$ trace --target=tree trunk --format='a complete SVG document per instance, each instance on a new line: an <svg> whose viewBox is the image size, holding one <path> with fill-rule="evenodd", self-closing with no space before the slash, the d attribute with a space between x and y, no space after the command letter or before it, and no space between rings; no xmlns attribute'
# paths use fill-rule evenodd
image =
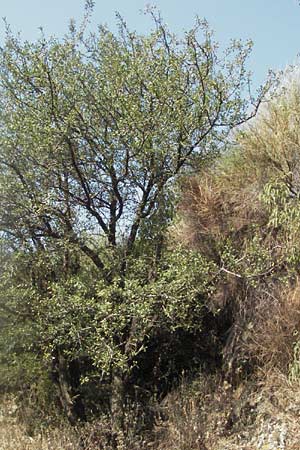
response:
<svg viewBox="0 0 300 450"><path fill-rule="evenodd" d="M76 387L78 386L73 387L74 379L79 377L79 372L70 374L70 368L68 362L61 351L57 349L55 360L54 377L59 389L59 396L62 407L71 425L75 425L79 421L85 421L86 419L83 402L77 391Z"/></svg>
<svg viewBox="0 0 300 450"><path fill-rule="evenodd" d="M125 385L123 377L116 371L112 374L111 395L111 413L112 429L114 433L118 433L124 429L124 413L125 391Z"/></svg>
<svg viewBox="0 0 300 450"><path fill-rule="evenodd" d="M58 377L57 378L60 396L60 401L66 415L70 423L73 425L76 423L77 419L74 409L74 405L71 393L71 388L69 384L67 363L65 358L60 351L58 351L57 364L57 372Z"/></svg>

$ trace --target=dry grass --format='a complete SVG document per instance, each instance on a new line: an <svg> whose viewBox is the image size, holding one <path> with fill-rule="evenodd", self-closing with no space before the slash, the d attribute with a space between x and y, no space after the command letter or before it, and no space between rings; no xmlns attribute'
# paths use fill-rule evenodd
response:
<svg viewBox="0 0 300 450"><path fill-rule="evenodd" d="M179 206L179 221L176 229L177 237L183 242L195 248L209 252L209 247L212 241L221 237L234 236L248 230L249 224L254 223L261 227L265 226L268 219L265 204L259 199L267 184L276 180L285 183L292 197L300 193L300 89L299 83L291 86L289 90L269 103L251 123L236 135L238 145L231 153L223 157L209 170L205 168L199 176L182 180L182 200Z"/></svg>
<svg viewBox="0 0 300 450"><path fill-rule="evenodd" d="M15 414L15 405L13 400L7 398L1 405L0 436L0 450L137 450L263 450L300 450L300 440L299 418L300 410L300 383L290 383L286 376L273 370L250 382L246 382L235 389L218 376L204 375L192 383L183 383L181 387L169 395L161 406L162 413L156 424L155 432L146 439L141 437L125 441L121 435L116 441L117 445L111 445L106 438L105 433L109 427L105 421L91 423L76 431L65 424L55 429L48 429L33 436L28 435L24 426L17 421Z"/></svg>
<svg viewBox="0 0 300 450"><path fill-rule="evenodd" d="M0 404L0 450L126 450L157 449L157 442L153 440L151 435L146 439L144 435L136 433L136 411L131 411L126 414L125 421L125 430L117 435L112 433L111 421L109 417L104 416L100 419L89 422L77 427L72 427L67 423L62 421L60 425L55 426L39 424L37 416L34 416L36 428L32 429L32 420L28 409L28 416L18 410L22 407L17 405L15 397L11 396L6 396L1 399Z"/></svg>
<svg viewBox="0 0 300 450"><path fill-rule="evenodd" d="M287 221L277 226L270 221L270 212L262 195L266 195L266 186L279 181L287 187L287 218L291 207L296 208L300 198L300 87L294 84L285 92L268 105L250 125L237 135L238 148L215 165L211 170L191 179L184 180L182 186L183 196L179 209L177 227L172 231L175 238L191 248L198 250L209 259L213 259L222 268L222 256L219 252L221 242L230 239L240 265L236 270L221 278L211 301L225 316L230 310L232 325L224 350L224 362L227 354L233 358L250 362L252 370L258 370L259 376L252 388L248 382L226 392L221 384L208 393L205 403L184 396L184 405L174 399L169 419L164 450L168 448L168 442L175 442L173 449L206 448L210 450L247 450L279 448L300 450L299 420L300 404L300 282L296 275L299 269L297 264L289 266L289 250L300 246L298 219L284 230ZM270 261L271 270L263 270L251 280L248 275L264 256L259 250L259 245L265 253L266 269ZM234 411L237 404L242 404L241 410L231 417L234 423L226 435L229 420L228 411ZM238 393L241 388L246 393L247 401L243 403ZM259 244L254 248L250 247L257 236ZM218 406L218 395L222 400L223 408ZM247 416L254 420L247 423ZM227 426L222 415L227 417ZM197 436L200 443L196 446ZM211 436L206 434L211 429Z"/></svg>
<svg viewBox="0 0 300 450"><path fill-rule="evenodd" d="M3 450L71 450L78 450L79 448L78 444L74 440L72 436L68 436L66 429L52 431L32 437L28 436L20 425L16 425L14 426L5 424L6 426L0 425L0 449Z"/></svg>
<svg viewBox="0 0 300 450"><path fill-rule="evenodd" d="M268 372L269 370L276 369L287 375L290 366L293 362L294 352L294 347L299 339L300 327L300 285L298 281L293 287L283 286L272 291L265 290L256 301L256 308L254 312L254 320L245 342L245 347L252 357L258 361L259 366Z"/></svg>
<svg viewBox="0 0 300 450"><path fill-rule="evenodd" d="M208 450L217 450L219 442L223 442L230 436L238 432L246 426L249 426L255 420L249 408L250 396L245 397L245 391L248 395L249 391L248 386L240 386L240 388L235 390L231 385L223 381L220 376L203 374L198 380L191 384L185 384L178 390L169 395L166 403L168 420L162 423L164 432L157 448L160 450L187 450L191 449Z"/></svg>
<svg viewBox="0 0 300 450"><path fill-rule="evenodd" d="M65 425L60 428L41 430L33 435L28 434L26 424L20 422L17 418L17 408L14 398L10 397L2 398L0 409L0 450L79 450L79 442L78 437L74 431L69 427Z"/></svg>
<svg viewBox="0 0 300 450"><path fill-rule="evenodd" d="M226 172L220 173L217 171L199 175L201 176L185 180L182 187L184 193L179 208L179 214L180 220L175 230L176 238L188 246L195 248L209 255L214 242L221 238L223 239L233 234L237 236L243 230L248 227L250 223L255 220L263 221L265 216L262 213L257 193L253 184L248 184L245 188L235 191L229 171L232 169L228 167Z"/></svg>
<svg viewBox="0 0 300 450"><path fill-rule="evenodd" d="M274 370L263 377L241 385L236 389L220 380L214 379L208 380L204 378L198 385L199 390L190 391L191 387L183 388L168 397L168 420L161 425L163 432L155 448L159 450L270 450L300 450L300 442L299 415L300 411L300 384L290 384L287 378Z"/></svg>
<svg viewBox="0 0 300 450"><path fill-rule="evenodd" d="M280 278L289 275L289 258L300 245L299 218L289 220L289 213L293 207L294 215L300 193L300 87L293 83L290 88L268 104L253 122L237 134L238 147L230 154L224 157L209 170L191 179L184 180L182 187L183 194L178 213L179 217L178 224L174 232L176 239L188 246L199 251L218 265L224 276L219 280L214 298L216 309L222 309L231 302L233 328L239 333L238 350L242 359L247 353L267 369L277 367L286 372L293 357L295 336L300 330L300 292L299 283L295 283L296 265L288 283L280 282ZM266 186L278 182L283 183L287 189L288 197L284 212L285 218L280 226L273 225L270 208L266 203ZM224 250L223 243L230 242L233 267L224 267ZM279 202L275 209L280 207L280 201L272 199L274 203ZM255 282L255 289L251 283L251 275Z"/></svg>

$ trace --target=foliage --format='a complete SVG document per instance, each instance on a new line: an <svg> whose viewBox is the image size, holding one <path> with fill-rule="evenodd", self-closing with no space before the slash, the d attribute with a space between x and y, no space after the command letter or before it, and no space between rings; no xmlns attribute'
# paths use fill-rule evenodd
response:
<svg viewBox="0 0 300 450"><path fill-rule="evenodd" d="M289 366L289 378L291 382L298 382L299 380L300 375L299 352L299 343L297 340L294 345L294 350L293 359Z"/></svg>
<svg viewBox="0 0 300 450"><path fill-rule="evenodd" d="M162 356L152 350L159 347L159 336L177 336L180 332L201 333L205 312L204 303L212 294L214 277L219 277L215 262L190 250L168 246L166 237L176 201L174 185L180 174L213 158L233 127L247 120L255 114L267 87L260 92L257 99L245 98L250 82L245 66L252 44L236 41L220 56L207 23L197 17L194 27L180 39L169 30L155 10L149 9L154 29L146 36L130 31L122 18L118 17L118 33L114 34L106 27L100 26L97 33L87 35L84 23L78 30L73 22L63 41L42 35L37 42L23 42L8 29L5 44L0 50L1 125L0 130L0 231L8 254L2 274L1 306L4 312L2 320L9 331L4 336L3 350L12 338L11 355L3 358L10 374L16 358L23 369L28 365L25 355L46 370L56 386L61 405L71 423L87 418L93 408L89 402L98 388L99 396L93 400L106 413L108 402L116 423L121 424L129 384L132 390L143 352L151 353L154 368ZM86 2L86 22L92 9L92 2ZM249 114L249 99L253 108Z"/></svg>
<svg viewBox="0 0 300 450"><path fill-rule="evenodd" d="M103 264L97 252L91 248L83 237L87 230L103 234L112 247L122 238L127 253L134 243L142 222L158 212L160 199L173 179L194 154L204 159L210 151L210 142L224 138L233 126L246 119L247 104L243 97L243 89L248 81L244 68L250 45L244 47L238 42L228 50L224 62L216 56L216 46L206 23L198 19L194 28L180 41L169 31L159 18L154 18L156 29L148 36L140 36L129 31L121 18L119 36L102 27L98 34L85 39L73 30L62 43L54 39L48 41L43 37L36 43L22 43L8 32L6 44L1 53L2 116L2 204L4 211L1 221L3 228L14 234L17 239L67 239L78 246L101 268ZM203 35L203 43L197 38L201 31Z"/></svg>
<svg viewBox="0 0 300 450"><path fill-rule="evenodd" d="M124 286L120 287L118 278L113 280L110 285L106 285L101 277L89 279L80 274L61 282L49 282L47 286L48 296L35 301L36 319L41 343L46 354L51 358L56 347L62 348L70 358L78 358L87 354L101 373L108 374L116 367L121 368L124 373L134 367L137 354L143 351L147 338L157 329L167 328L174 331L178 328L189 329L201 327L202 297L208 294L212 288L210 284L212 265L208 263L199 255L183 250L178 250L164 257L164 267L159 269L155 279L149 282L147 270L149 266L141 260L133 261L127 276ZM135 327L130 325L135 320ZM185 298L188 290L189 297Z"/></svg>

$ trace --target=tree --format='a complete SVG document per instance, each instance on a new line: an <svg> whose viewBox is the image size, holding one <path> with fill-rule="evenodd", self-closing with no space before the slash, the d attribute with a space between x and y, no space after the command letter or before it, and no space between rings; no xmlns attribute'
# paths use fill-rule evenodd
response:
<svg viewBox="0 0 300 450"><path fill-rule="evenodd" d="M78 384L82 369L75 376L70 376L70 363L88 355L94 367L107 374L112 386L112 411L120 411L124 402L124 387L129 374L137 363L137 355L144 350L150 334L162 327L168 328L201 326L201 297L209 292L211 266L200 257L182 251L171 255L164 248L164 234L171 217L170 201L174 182L181 172L186 171L194 158L203 162L213 154L232 128L253 116L263 96L263 90L256 100L251 113L245 95L250 83L244 66L252 45L234 41L221 59L217 54L217 47L206 22L197 19L194 27L180 39L171 33L158 15L151 11L155 29L146 37L129 30L122 18L118 18L119 32L115 35L105 27L100 27L98 32L87 37L73 26L63 41L41 37L36 43L22 42L8 31L6 42L0 53L1 125L0 137L1 201L0 228L4 236L20 248L31 261L33 269L24 282L35 290L35 300L31 304L34 320L41 325L43 351L56 361L57 380L60 386L62 402L70 419L75 421L74 398L78 398L78 392L72 393L71 378Z"/></svg>

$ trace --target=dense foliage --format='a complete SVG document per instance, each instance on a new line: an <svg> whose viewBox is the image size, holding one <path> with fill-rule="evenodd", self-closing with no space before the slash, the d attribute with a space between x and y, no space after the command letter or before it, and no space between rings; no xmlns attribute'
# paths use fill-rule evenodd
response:
<svg viewBox="0 0 300 450"><path fill-rule="evenodd" d="M36 43L22 42L8 30L6 43L0 52L0 89L1 93L0 134L1 326L1 389L29 390L39 385L47 398L63 410L71 423L88 420L99 414L111 414L114 432L124 428L125 409L134 402L149 407L153 398L161 399L179 381L182 371L213 370L221 366L226 337L238 314L232 314L224 291L235 295L232 280L238 279L241 293L255 288L270 274L286 279L289 270L296 270L298 255L297 245L286 247L292 232L297 236L297 207L291 216L284 212L291 211L290 195L297 196L296 178L285 168L296 164L288 156L265 152L251 153L257 134L250 130L241 133L239 150L217 163L215 159L231 130L255 114L264 92L256 99L251 113L245 94L250 84L245 65L251 46L235 40L221 58L206 22L197 19L195 26L180 39L171 33L161 19L152 11L154 30L146 37L130 31L119 17L119 34L114 34L104 27L89 37L73 26L63 41L42 36ZM170 230L179 195L178 180L187 189L180 206L183 213L178 243ZM199 182L190 176L195 167L206 167ZM259 153L261 160L257 169L252 169ZM269 161L275 163L268 176ZM272 108L267 118L272 122ZM279 259L274 264L274 251Z"/></svg>

